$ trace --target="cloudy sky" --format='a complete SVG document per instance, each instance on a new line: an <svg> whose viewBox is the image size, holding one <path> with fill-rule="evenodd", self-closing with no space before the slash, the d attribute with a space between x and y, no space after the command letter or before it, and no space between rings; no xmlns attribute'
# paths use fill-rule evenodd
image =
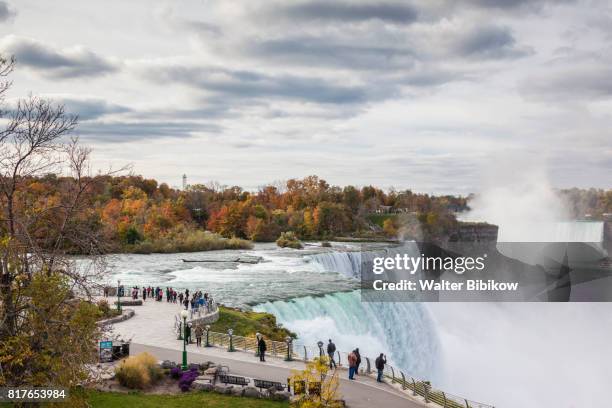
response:
<svg viewBox="0 0 612 408"><path fill-rule="evenodd" d="M429 192L467 193L481 190L483 175L491 176L501 161L516 163L517 173L534 165L541 169L555 187L612 187L612 6L606 1L540 1L532 0L327 1L107 1L0 1L0 53L15 55L18 63L9 97L15 98L32 93L53 98L81 117L78 135L94 149L95 167L104 168L132 163L134 172L179 186L184 172L192 183L212 180L254 188L267 182L316 174L335 184L371 184Z"/></svg>

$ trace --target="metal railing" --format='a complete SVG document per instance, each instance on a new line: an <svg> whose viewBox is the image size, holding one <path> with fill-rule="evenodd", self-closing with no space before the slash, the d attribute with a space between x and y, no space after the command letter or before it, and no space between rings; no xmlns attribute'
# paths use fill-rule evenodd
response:
<svg viewBox="0 0 612 408"><path fill-rule="evenodd" d="M420 396L428 403L434 403L445 408L495 408L491 405L485 404L474 401L433 388L430 383L407 375L399 369L387 363L382 375L394 384L398 384L403 391L414 396ZM326 350L317 346L311 346L295 342L282 342L266 340L268 355L294 360L311 361L316 357L327 356ZM233 351L253 352L257 353L257 339L209 331L203 335L208 337L208 345L217 346ZM363 373L369 376L376 376L375 360L369 357L362 357ZM348 367L348 353L336 351L334 358L338 367Z"/></svg>

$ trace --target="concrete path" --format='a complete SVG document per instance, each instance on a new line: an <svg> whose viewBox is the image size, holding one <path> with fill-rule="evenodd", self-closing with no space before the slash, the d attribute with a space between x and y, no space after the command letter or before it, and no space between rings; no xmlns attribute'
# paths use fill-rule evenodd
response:
<svg viewBox="0 0 612 408"><path fill-rule="evenodd" d="M147 300L146 305L131 307L137 313L130 320L114 324L112 331L126 340L131 339L132 343L130 353L136 354L146 350L161 360L181 361L182 341L177 340L172 330L174 315L181 310L178 304L152 301ZM223 348L214 347L206 348L189 344L187 348L189 362L197 362L214 361L215 363L229 366L230 372L242 376L272 380L286 383L292 369L302 370L305 364L300 361L285 362L282 358L266 357L267 361L262 364L252 352L228 352ZM413 408L427 406L421 401L391 385L377 383L374 378L358 375L354 381L348 380L347 370L339 368L340 391L348 406L359 408L370 408L376 405L387 408Z"/></svg>

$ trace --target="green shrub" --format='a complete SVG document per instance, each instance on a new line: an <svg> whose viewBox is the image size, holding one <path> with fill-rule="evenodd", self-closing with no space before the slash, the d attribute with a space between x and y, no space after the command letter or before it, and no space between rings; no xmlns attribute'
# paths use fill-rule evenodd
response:
<svg viewBox="0 0 612 408"><path fill-rule="evenodd" d="M302 244L295 233L292 231L282 232L276 242L279 247L287 247L297 249L301 249L303 248Z"/></svg>
<svg viewBox="0 0 612 408"><path fill-rule="evenodd" d="M220 235L208 231L188 229L177 229L164 236L146 240L129 247L128 250L132 252L145 254L154 253L198 252L203 251L227 249L252 249L253 245L250 241L237 238L225 238Z"/></svg>

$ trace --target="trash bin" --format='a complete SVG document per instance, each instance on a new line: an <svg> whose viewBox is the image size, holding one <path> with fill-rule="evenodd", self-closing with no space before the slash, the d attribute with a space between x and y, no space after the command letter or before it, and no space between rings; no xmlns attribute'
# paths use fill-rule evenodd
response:
<svg viewBox="0 0 612 408"><path fill-rule="evenodd" d="M122 352L122 346L113 344L112 349L112 356L113 360L118 360L121 358Z"/></svg>

